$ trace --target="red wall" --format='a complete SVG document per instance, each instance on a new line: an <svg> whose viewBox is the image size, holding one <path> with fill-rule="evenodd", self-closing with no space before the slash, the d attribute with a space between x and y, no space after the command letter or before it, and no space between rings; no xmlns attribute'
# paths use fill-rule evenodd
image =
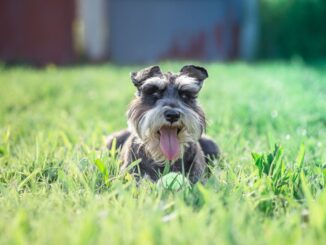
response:
<svg viewBox="0 0 326 245"><path fill-rule="evenodd" d="M72 26L75 14L75 0L0 0L0 59L7 61L32 63L38 65L43 65L48 63L65 64L70 63L74 60L73 39Z"/></svg>

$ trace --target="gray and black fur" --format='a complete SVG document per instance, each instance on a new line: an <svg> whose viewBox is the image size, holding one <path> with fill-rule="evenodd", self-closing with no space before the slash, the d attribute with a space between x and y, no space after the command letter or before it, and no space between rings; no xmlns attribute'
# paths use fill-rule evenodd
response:
<svg viewBox="0 0 326 245"><path fill-rule="evenodd" d="M167 161L159 146L160 128L165 127L172 127L177 128L177 135L181 148L179 154L176 158L169 162L171 171L178 172L185 172L189 179L194 183L201 179L207 167L207 163L211 159L219 158L219 150L216 144L210 138L203 136L206 126L206 121L204 113L198 104L196 99L204 80L208 77L208 73L204 68L191 65L183 67L178 74L166 73L163 74L158 66L152 66L131 74L131 79L137 90L136 96L130 105L128 112L128 121L129 129L114 133L108 137L108 148L112 147L113 139L116 139L117 147L121 149L121 158L123 162L122 169L124 169L130 164L136 160L141 159L139 165L132 170L136 174L140 174L140 176L149 176L154 182L158 179L164 168Z"/></svg>

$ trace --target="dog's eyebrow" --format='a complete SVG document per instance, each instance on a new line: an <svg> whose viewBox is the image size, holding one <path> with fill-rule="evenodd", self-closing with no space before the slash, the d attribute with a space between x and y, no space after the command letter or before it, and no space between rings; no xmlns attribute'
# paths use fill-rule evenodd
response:
<svg viewBox="0 0 326 245"><path fill-rule="evenodd" d="M149 86L156 86L160 89L164 89L165 88L167 84L165 80L164 79L156 78L158 77L154 77L152 78L146 79L141 87L142 88Z"/></svg>
<svg viewBox="0 0 326 245"><path fill-rule="evenodd" d="M187 76L181 76L176 79L175 83L179 90L184 90L192 92L197 93L200 91L201 87L200 83L195 79Z"/></svg>

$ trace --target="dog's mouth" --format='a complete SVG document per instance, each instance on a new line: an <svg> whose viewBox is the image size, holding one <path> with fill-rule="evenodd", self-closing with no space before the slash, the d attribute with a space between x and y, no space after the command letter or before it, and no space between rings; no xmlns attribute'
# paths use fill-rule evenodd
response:
<svg viewBox="0 0 326 245"><path fill-rule="evenodd" d="M177 134L178 136L181 131L182 131L182 127L177 127ZM161 135L160 130L162 129L158 130L157 133L160 137ZM164 126L161 128L166 127L173 127L171 126Z"/></svg>
<svg viewBox="0 0 326 245"><path fill-rule="evenodd" d="M180 143L178 138L178 134L181 132L181 128L173 126L164 126L159 129L158 133L160 140L160 147L162 152L167 159L168 160L177 160L175 159L179 156L180 150Z"/></svg>

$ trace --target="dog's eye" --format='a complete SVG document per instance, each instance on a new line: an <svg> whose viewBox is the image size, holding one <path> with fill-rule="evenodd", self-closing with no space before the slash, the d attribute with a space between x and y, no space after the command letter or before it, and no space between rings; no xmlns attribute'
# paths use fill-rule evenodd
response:
<svg viewBox="0 0 326 245"><path fill-rule="evenodd" d="M143 88L143 93L145 93L147 95L152 96L157 99L161 97L162 93L162 90L158 89L160 88L154 85L152 86L148 86Z"/></svg>
<svg viewBox="0 0 326 245"><path fill-rule="evenodd" d="M159 90L155 92L151 95L155 98L158 99L162 97L162 91Z"/></svg>
<svg viewBox="0 0 326 245"><path fill-rule="evenodd" d="M151 95L159 91L159 88L157 86L153 85L151 86L147 86L143 88L143 93L148 94L146 95Z"/></svg>
<svg viewBox="0 0 326 245"><path fill-rule="evenodd" d="M197 95L191 92L187 91L180 91L179 93L180 97L184 100L193 100L197 98Z"/></svg>

